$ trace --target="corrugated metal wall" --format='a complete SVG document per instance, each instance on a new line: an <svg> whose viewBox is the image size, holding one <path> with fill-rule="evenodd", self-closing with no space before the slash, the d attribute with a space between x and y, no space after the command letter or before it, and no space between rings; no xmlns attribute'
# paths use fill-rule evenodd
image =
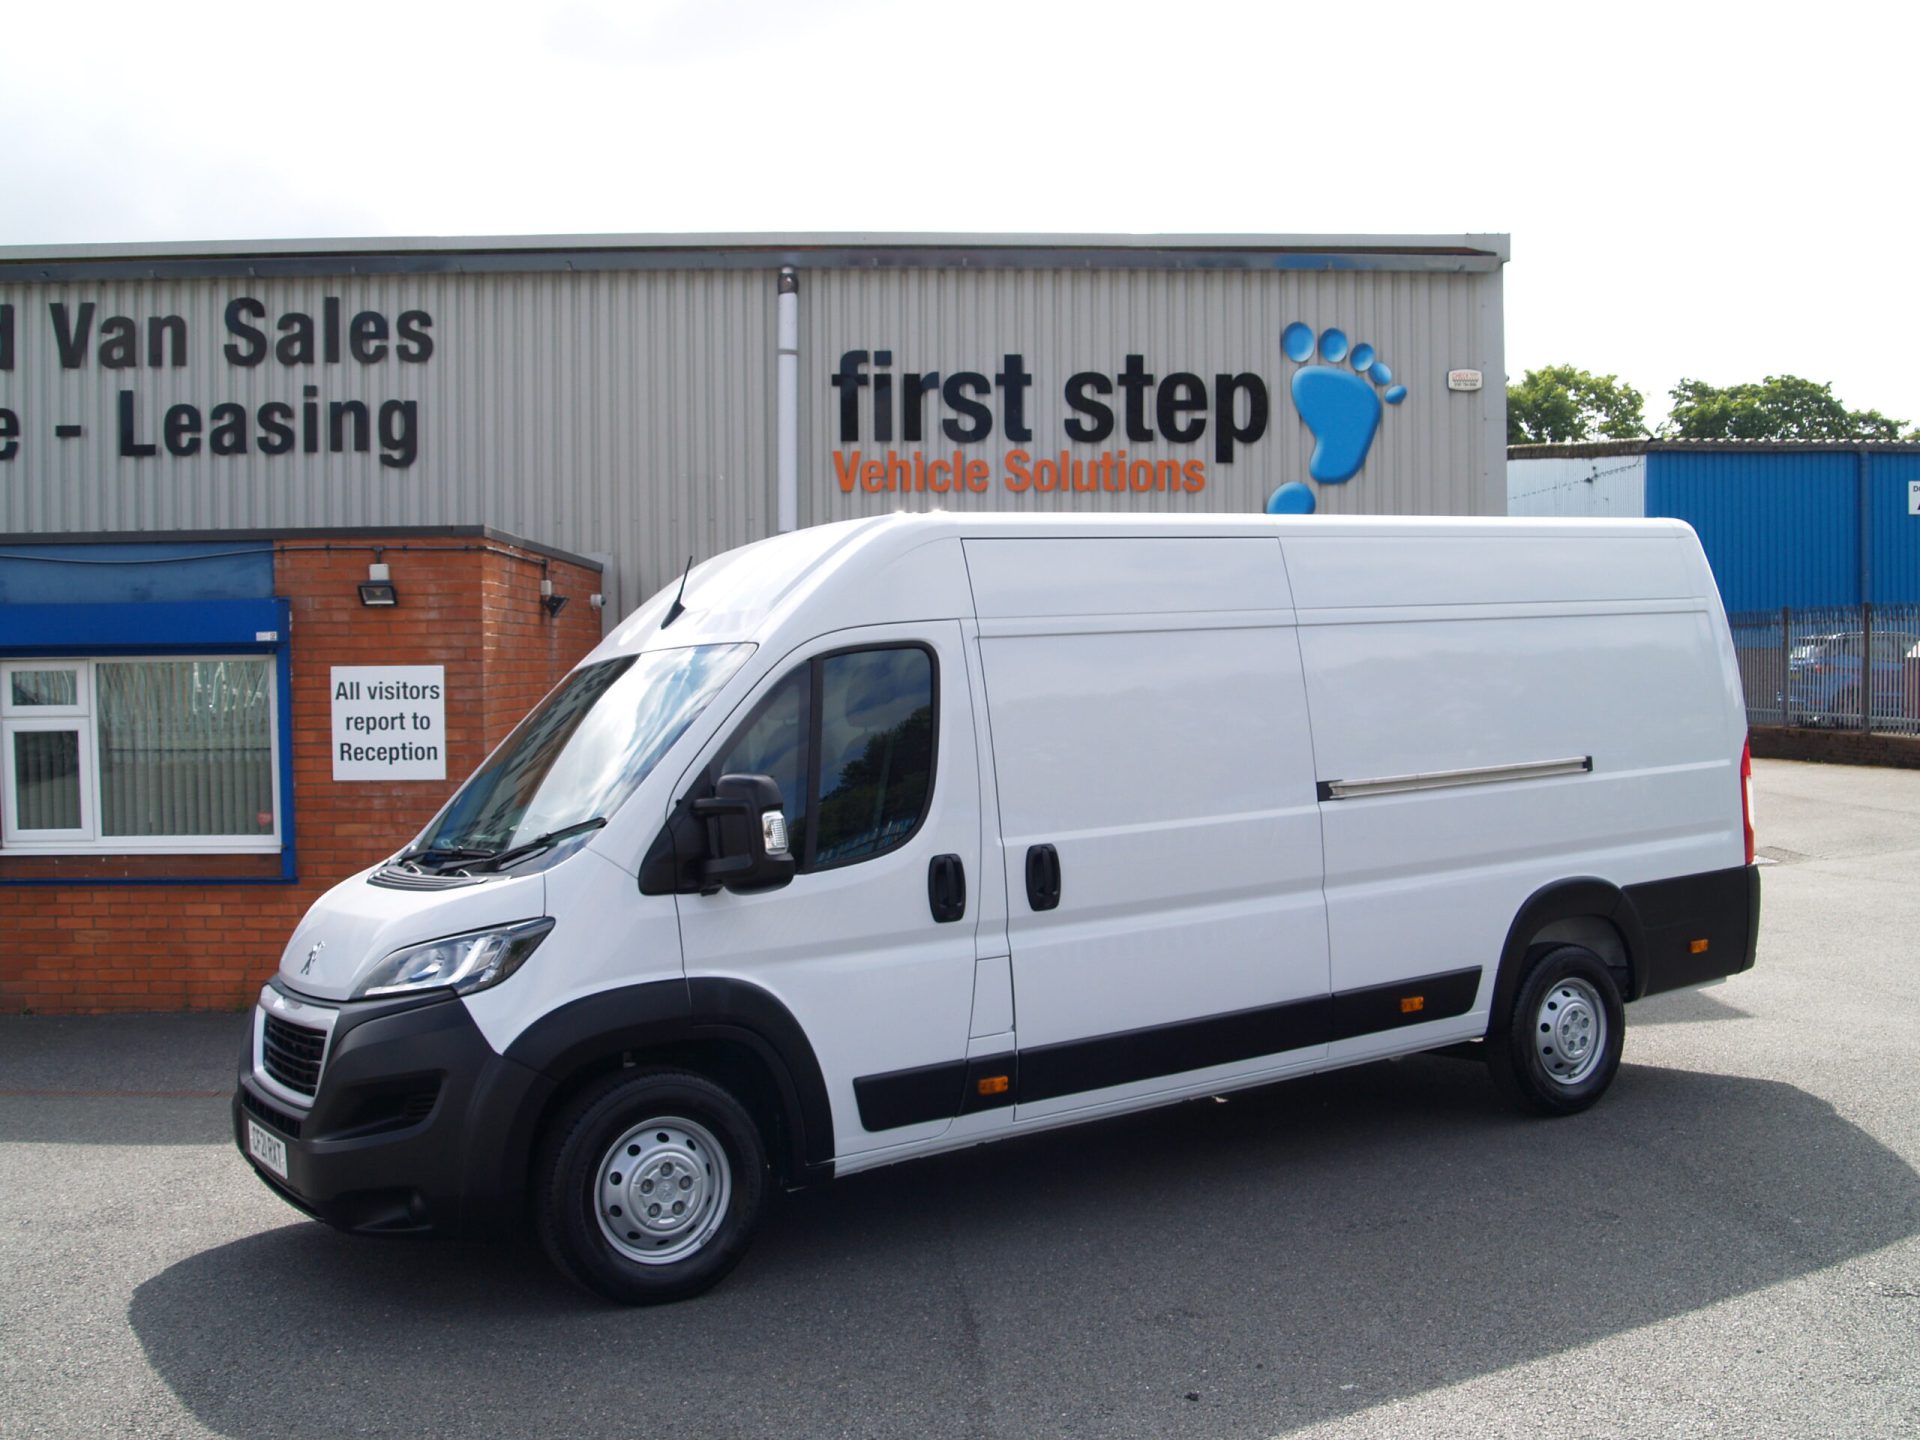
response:
<svg viewBox="0 0 1920 1440"><path fill-rule="evenodd" d="M19 453L0 467L0 532L51 533L482 524L584 554L613 554L619 602L628 608L677 574L683 562L770 534L774 522L775 267L235 277L0 284L0 303L14 306L15 367L0 374L0 403L20 416ZM1207 457L1205 489L1188 495L1038 497L993 488L948 506L1258 510L1279 483L1305 479L1312 437L1292 408L1278 334L1294 320L1371 344L1410 393L1386 411L1364 468L1346 485L1314 485L1325 513L1500 513L1504 506L1504 401L1500 270L1478 270L804 269L800 272L801 523L942 503L937 497L843 492L835 476L837 405L829 380L844 350L892 348L896 370L997 371L1006 352L1026 357L1034 455L1059 451L1066 375L1084 369L1114 374L1132 352L1156 375L1252 372L1264 377L1272 402L1266 435L1218 465L1210 444L1126 446L1137 459ZM385 317L387 350L372 364L341 359L238 365L224 356L226 306L240 296L259 301L269 346L283 315L323 316L329 296L339 299L343 327L364 310ZM92 347L75 368L61 367L49 306L94 304ZM381 465L380 407L417 405L416 458L408 465ZM327 454L330 405L362 401L374 429L366 453ZM116 314L141 326L134 368L102 365L100 326ZM147 322L177 315L185 332L184 364L146 365ZM245 411L246 454L212 455L206 443L220 404ZM431 315L432 357L402 362L394 329L405 310ZM292 453L260 454L261 406L287 405L295 433ZM165 417L178 404L199 414L198 454L166 454ZM143 458L118 454L121 403L133 405L134 440L161 450ZM1488 387L1475 395L1448 392L1446 371L1480 368ZM1002 474L1008 445L1000 434L967 448ZM302 405L319 406L315 454L299 435Z"/></svg>
<svg viewBox="0 0 1920 1440"><path fill-rule="evenodd" d="M0 470L0 531L59 532L483 524L580 553L613 553L628 607L681 569L690 550L705 555L761 537L772 527L773 304L771 276L751 271L684 271L238 279L0 286L0 302L16 304L16 371L0 378L0 402L20 412L22 453ZM341 299L343 315L427 311L434 351L424 363L403 363L392 349L377 364L333 363L235 365L224 358L226 306L238 296L259 300L268 316L252 323L276 344L280 317L296 312L320 318L329 295ZM238 403L252 418L271 401L295 407L293 453L261 455L253 418L246 455L200 454L127 459L117 453L120 391L134 391L140 441L158 444L169 406ZM185 366L148 369L142 332L137 369L105 369L98 363L97 332L108 315L183 318L188 340ZM406 467L379 464L378 407L389 401L418 403L418 458ZM72 318L85 301L95 302L95 350L84 366L61 368L49 306L64 301ZM377 427L366 454L327 454L327 406L352 399L368 403ZM320 453L306 454L298 430L308 385L321 409ZM56 439L59 424L81 424L81 438Z"/></svg>
<svg viewBox="0 0 1920 1440"><path fill-rule="evenodd" d="M1748 610L1877 604L1920 604L1920 517L1909 513L1909 484L1920 481L1920 452L1895 448L1789 448L1761 443L1713 448L1664 448L1657 441L1645 455L1549 456L1530 454L1508 462L1509 514L1569 516L1647 515L1683 518L1696 528L1729 609ZM1862 494L1866 497L1866 524L1862 527Z"/></svg>
<svg viewBox="0 0 1920 1440"><path fill-rule="evenodd" d="M1655 451L1648 456L1647 514L1685 518L1699 533L1729 610L1920 602L1920 518L1907 514L1907 481L1920 479L1920 455L1839 450L1793 453L1774 450L1748 453ZM1866 470L1867 527L1862 545L1862 465Z"/></svg>
<svg viewBox="0 0 1920 1440"><path fill-rule="evenodd" d="M1909 486L1920 481L1920 454L1872 454L1868 457L1869 491L1869 597L1875 604L1920 604L1920 515L1909 514Z"/></svg>
<svg viewBox="0 0 1920 1440"><path fill-rule="evenodd" d="M1647 514L1683 518L1698 531L1728 610L1857 603L1859 599L1857 556L1857 481L1853 456L1841 452L1803 455L1657 452L1648 457Z"/></svg>
<svg viewBox="0 0 1920 1440"><path fill-rule="evenodd" d="M1507 514L1514 516L1564 518L1637 518L1645 515L1646 455L1581 458L1529 458L1509 461L1507 469Z"/></svg>
<svg viewBox="0 0 1920 1440"><path fill-rule="evenodd" d="M1920 599L1920 517L1907 514L1907 481L1920 479L1920 455L1839 449L1798 454L1779 451L1692 453L1657 451L1647 458L1647 515L1675 515L1697 529L1729 610L1752 611L1814 605L1911 605ZM1866 507L1862 530L1862 466Z"/></svg>

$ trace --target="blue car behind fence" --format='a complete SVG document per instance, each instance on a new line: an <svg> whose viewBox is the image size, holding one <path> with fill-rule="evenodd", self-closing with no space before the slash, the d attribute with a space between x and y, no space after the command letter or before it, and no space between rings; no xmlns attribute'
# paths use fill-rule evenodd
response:
<svg viewBox="0 0 1920 1440"><path fill-rule="evenodd" d="M1793 647L1789 652L1786 691L1787 720L1792 725L1844 725L1861 721L1862 648L1863 632L1856 630L1815 637ZM1872 697L1872 719L1876 722L1911 720L1916 715L1909 693L1909 669L1920 664L1920 635L1899 631L1873 632L1871 642L1870 682Z"/></svg>

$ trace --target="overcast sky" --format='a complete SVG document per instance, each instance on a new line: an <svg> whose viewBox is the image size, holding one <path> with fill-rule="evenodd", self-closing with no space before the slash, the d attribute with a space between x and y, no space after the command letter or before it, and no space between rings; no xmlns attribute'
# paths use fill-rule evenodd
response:
<svg viewBox="0 0 1920 1440"><path fill-rule="evenodd" d="M1054 3L1012 0L926 5L857 0L566 0L556 4L242 3L68 3L12 6L0 26L0 243L699 231L910 231L1511 234L1505 294L1509 373L1560 361L1619 375L1647 395L1651 419L1683 375L1723 384L1784 372L1832 382L1843 401L1920 424L1914 80L1918 20L1904 5L1425 3Z"/></svg>

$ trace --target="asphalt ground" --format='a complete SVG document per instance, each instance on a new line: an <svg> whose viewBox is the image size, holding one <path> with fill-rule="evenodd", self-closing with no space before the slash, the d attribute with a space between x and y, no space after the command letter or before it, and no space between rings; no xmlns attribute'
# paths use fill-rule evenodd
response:
<svg viewBox="0 0 1920 1440"><path fill-rule="evenodd" d="M1503 1110L1477 1064L1423 1056L877 1171L783 1201L737 1273L706 1298L659 1310L623 1311L567 1287L531 1249L344 1238L302 1218L264 1189L230 1145L225 1099L245 1026L241 1016L0 1019L0 1436L1474 1436L1901 1436L1920 1431L1920 773L1761 762L1756 768L1765 896L1758 966L1724 985L1631 1006L1623 1070L1601 1106L1572 1120L1532 1121Z"/></svg>

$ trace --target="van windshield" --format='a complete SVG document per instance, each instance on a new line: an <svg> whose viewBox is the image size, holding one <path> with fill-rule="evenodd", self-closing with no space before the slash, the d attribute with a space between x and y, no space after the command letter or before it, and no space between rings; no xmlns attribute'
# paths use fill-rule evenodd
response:
<svg viewBox="0 0 1920 1440"><path fill-rule="evenodd" d="M751 644L693 646L617 658L576 670L549 694L459 791L429 830L399 858L427 865L504 863L598 828L635 789L751 653Z"/></svg>

